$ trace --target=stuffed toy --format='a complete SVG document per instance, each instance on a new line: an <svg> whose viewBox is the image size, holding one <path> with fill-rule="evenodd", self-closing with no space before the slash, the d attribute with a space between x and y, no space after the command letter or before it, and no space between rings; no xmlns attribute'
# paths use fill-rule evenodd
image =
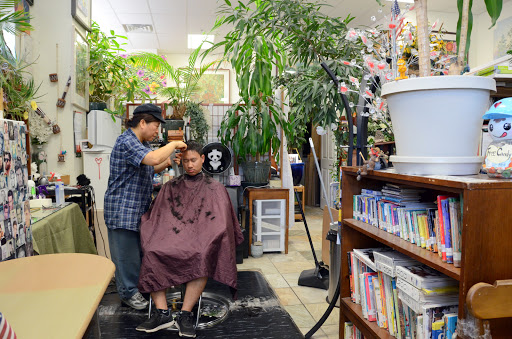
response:
<svg viewBox="0 0 512 339"><path fill-rule="evenodd" d="M488 132L493 140L489 145L486 151L482 171L490 177L512 179L512 98L505 98L493 104L483 117L483 119L490 119L488 126Z"/></svg>

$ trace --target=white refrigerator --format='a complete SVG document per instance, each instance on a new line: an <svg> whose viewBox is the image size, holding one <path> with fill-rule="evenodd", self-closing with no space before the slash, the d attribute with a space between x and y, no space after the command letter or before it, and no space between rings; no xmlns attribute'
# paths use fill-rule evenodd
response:
<svg viewBox="0 0 512 339"><path fill-rule="evenodd" d="M90 149L82 150L83 156L84 173L91 181L91 185L94 189L96 202L96 210L103 210L104 206L104 198L108 183L110 164L110 160L111 152L117 138L121 133L121 119L119 118L113 121L110 114L103 111L93 110L87 114L88 140L94 146Z"/></svg>

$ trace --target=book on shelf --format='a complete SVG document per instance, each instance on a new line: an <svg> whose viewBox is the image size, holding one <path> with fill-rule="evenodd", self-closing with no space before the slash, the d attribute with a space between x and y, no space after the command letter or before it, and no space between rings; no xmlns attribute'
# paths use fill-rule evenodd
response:
<svg viewBox="0 0 512 339"><path fill-rule="evenodd" d="M401 291L409 296L416 301L422 303L430 303L453 302L458 302L458 293L459 291L457 286L451 286L439 287L431 289L419 289L399 277L397 280L397 288Z"/></svg>
<svg viewBox="0 0 512 339"><path fill-rule="evenodd" d="M368 294L365 287L365 278L364 273L360 273L359 276L359 282L360 288L359 286L361 296L360 297L361 304L363 317L368 320L368 311L367 313L368 308L368 304L370 296Z"/></svg>
<svg viewBox="0 0 512 339"><path fill-rule="evenodd" d="M452 237L453 257L454 267L461 267L461 246L462 230L461 209L461 205L459 199L455 198L449 198L449 215L451 223Z"/></svg>
<svg viewBox="0 0 512 339"><path fill-rule="evenodd" d="M366 304L368 320L371 321L377 321L377 314L375 296L375 290L373 284L373 277L377 276L376 271L371 273L364 273L364 282L366 294Z"/></svg>
<svg viewBox="0 0 512 339"><path fill-rule="evenodd" d="M377 252L387 252L392 251L392 249L388 247L380 247L382 248L377 248L357 249L353 249L354 254L356 255L358 259L362 262L374 272L378 271L377 270L375 264L374 253Z"/></svg>
<svg viewBox="0 0 512 339"><path fill-rule="evenodd" d="M455 286L459 283L457 281L427 266L423 264L418 265L402 266L396 267L397 277L402 279L419 289L429 289L441 287L451 286Z"/></svg>
<svg viewBox="0 0 512 339"><path fill-rule="evenodd" d="M451 229L451 224L449 210L449 203L448 199L441 199L441 205L443 217L443 229L445 242L446 262L449 263L453 263L453 255Z"/></svg>
<svg viewBox="0 0 512 339"><path fill-rule="evenodd" d="M413 259L408 256L397 251L387 251L385 252L374 252L375 265L377 270L383 272L388 275L392 277L396 277L396 266L402 266L419 264L419 262Z"/></svg>
<svg viewBox="0 0 512 339"><path fill-rule="evenodd" d="M457 313L445 313L443 317L444 325L444 338L449 339L451 339L456 331L458 315Z"/></svg>
<svg viewBox="0 0 512 339"><path fill-rule="evenodd" d="M380 297L381 307L380 305L382 316L382 326L380 327L387 329L389 325L389 321L388 316L389 318L390 313L388 310L389 306L389 302L386 301L386 288L384 278L384 274L381 272L376 272L378 273L378 277L380 290Z"/></svg>
<svg viewBox="0 0 512 339"><path fill-rule="evenodd" d="M375 305L377 317L377 322L379 327L384 328L384 314L382 308L383 303L382 305L381 289L380 285L379 278L378 276L374 276L373 278L372 276L372 283L374 291Z"/></svg>
<svg viewBox="0 0 512 339"><path fill-rule="evenodd" d="M399 331L400 327L401 327L400 322L400 318L398 312L399 311L398 304L398 290L396 286L396 280L395 278L391 278L392 287L393 295L393 299L392 297L394 307L392 311L393 312L394 324L394 335L398 337L399 338L401 338L401 335Z"/></svg>
<svg viewBox="0 0 512 339"><path fill-rule="evenodd" d="M450 314L452 315L458 313L458 305L430 305L422 310L422 314L423 318L422 337L425 338L433 338L433 323L444 323L445 315ZM438 338L452 338L452 336L448 336L446 329L443 325L443 328L438 333L444 334L442 336L438 336ZM456 316L454 319L452 316L452 326L454 321L456 326Z"/></svg>

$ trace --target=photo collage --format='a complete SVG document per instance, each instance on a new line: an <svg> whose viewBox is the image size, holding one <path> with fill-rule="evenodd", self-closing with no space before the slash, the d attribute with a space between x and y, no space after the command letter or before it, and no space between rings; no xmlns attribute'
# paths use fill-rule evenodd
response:
<svg viewBox="0 0 512 339"><path fill-rule="evenodd" d="M33 254L31 224L31 216L27 189L28 175L26 141L26 126L22 121L0 120L0 155L1 159L0 164L0 261L29 256Z"/></svg>

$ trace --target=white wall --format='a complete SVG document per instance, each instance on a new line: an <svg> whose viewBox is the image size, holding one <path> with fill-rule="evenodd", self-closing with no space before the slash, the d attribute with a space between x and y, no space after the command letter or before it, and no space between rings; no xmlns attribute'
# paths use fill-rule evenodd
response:
<svg viewBox="0 0 512 339"><path fill-rule="evenodd" d="M82 158L75 158L74 148L73 125L73 110L83 111L83 133L85 133L85 113L82 109L72 106L75 99L74 76L74 43L75 25L85 37L85 30L75 23L71 15L71 1L35 1L34 6L30 6L31 23L34 28L30 35L22 38L21 45L21 52L30 60L35 60L36 64L31 67L31 72L36 84L40 84L38 95L43 96L36 100L39 106L52 120L57 122L61 129L59 134L51 135L47 144L43 146L48 155L48 171L71 175L71 184L76 183L76 177L83 172ZM73 76L70 88L66 97L66 104L64 108L56 108L56 102L62 95L69 75ZM65 162L57 162L57 156L60 151L66 151ZM59 81L55 83L49 81L50 73L58 73Z"/></svg>

